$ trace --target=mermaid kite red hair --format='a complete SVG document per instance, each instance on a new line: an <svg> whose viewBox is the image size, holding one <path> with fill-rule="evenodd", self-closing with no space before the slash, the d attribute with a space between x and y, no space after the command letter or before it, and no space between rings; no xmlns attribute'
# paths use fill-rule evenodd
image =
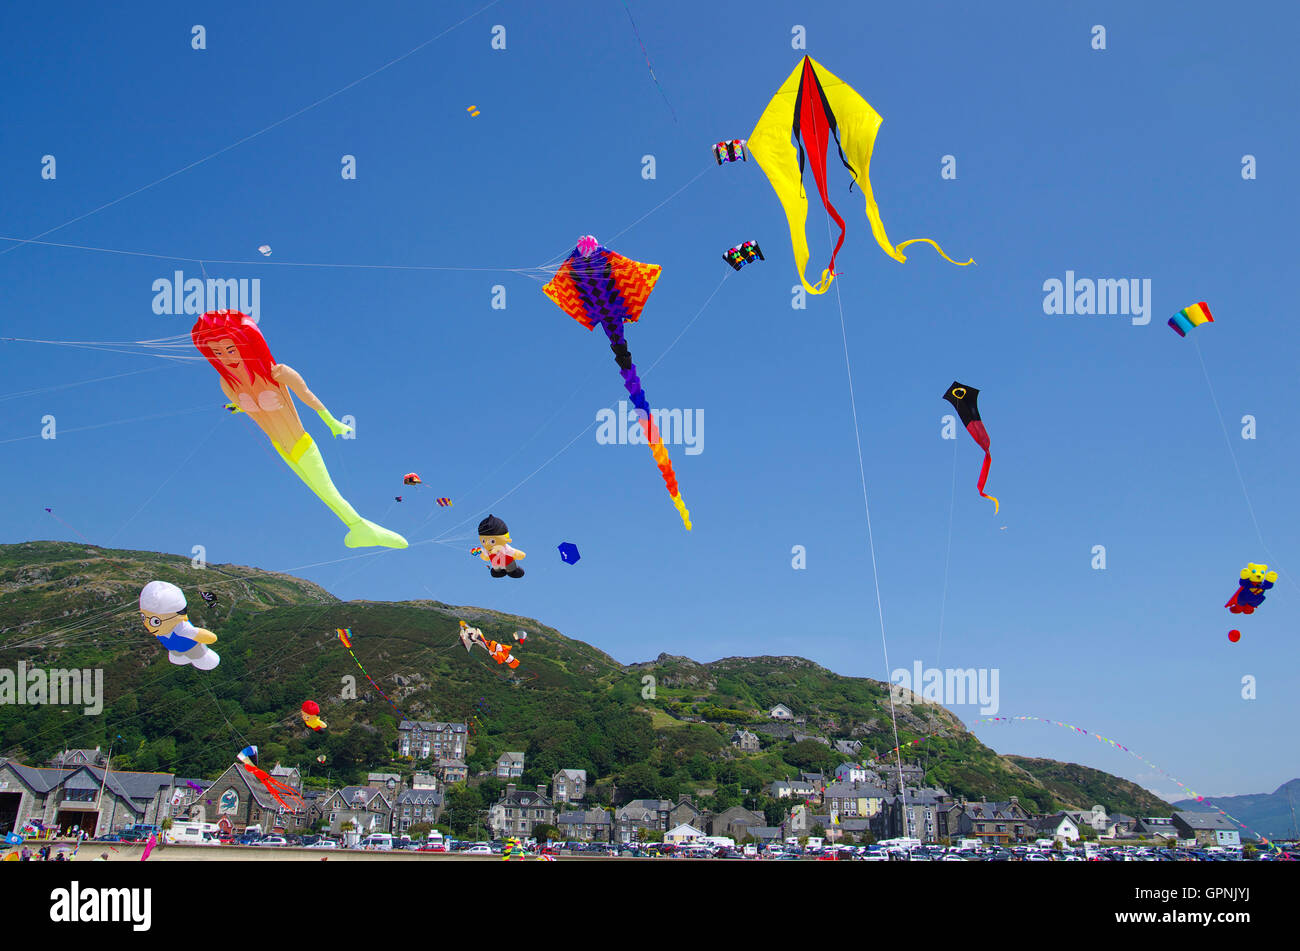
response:
<svg viewBox="0 0 1300 951"><path fill-rule="evenodd" d="M250 381L237 380L213 353L210 344L216 340L229 339L234 341L241 357L254 379L261 377L274 384L271 372L276 363L260 330L252 318L238 311L224 310L204 313L196 322L191 331L192 342L231 387L236 389L248 386Z"/></svg>

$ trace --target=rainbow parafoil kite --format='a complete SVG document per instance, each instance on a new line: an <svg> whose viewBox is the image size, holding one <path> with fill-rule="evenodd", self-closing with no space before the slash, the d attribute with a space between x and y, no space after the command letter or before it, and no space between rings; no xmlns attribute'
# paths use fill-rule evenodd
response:
<svg viewBox="0 0 1300 951"><path fill-rule="evenodd" d="M690 513L681 496L673 468L625 341L624 324L638 320L661 272L661 266L633 261L601 246L592 235L581 237L573 252L543 289L558 307L591 331L599 324L605 332L646 438L673 502L687 530L691 530Z"/></svg>
<svg viewBox="0 0 1300 951"><path fill-rule="evenodd" d="M828 146L833 138L844 164L864 192L866 210L875 238L885 252L899 262L907 260L901 249L917 241L931 244L944 258L957 265L932 238L917 238L893 245L887 235L868 178L870 160L881 117L855 90L810 57L805 57L773 97L745 145L769 179L785 211L789 224L797 270L808 293L823 294L835 278L835 258L844 240L846 224L832 204L828 194L827 167ZM819 283L813 287L804 276L810 254L806 234L808 200L803 185L805 149L823 204L840 229L840 235Z"/></svg>
<svg viewBox="0 0 1300 951"><path fill-rule="evenodd" d="M1168 321L1168 325L1181 337L1185 337L1188 331L1205 323L1214 321L1208 306L1204 301L1182 309Z"/></svg>

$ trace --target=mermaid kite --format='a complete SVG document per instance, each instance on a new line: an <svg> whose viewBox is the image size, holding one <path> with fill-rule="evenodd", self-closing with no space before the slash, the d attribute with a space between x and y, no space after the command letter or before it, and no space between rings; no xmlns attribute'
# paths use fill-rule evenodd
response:
<svg viewBox="0 0 1300 951"><path fill-rule="evenodd" d="M193 342L221 376L220 385L230 402L227 409L246 413L264 431L285 463L349 528L343 543L351 548L376 546L407 548L406 538L361 517L333 485L320 451L310 435L304 430L291 394L295 394L318 414L336 437L352 430L333 417L297 372L287 365L276 363L255 321L239 311L217 311L204 314L191 329Z"/></svg>

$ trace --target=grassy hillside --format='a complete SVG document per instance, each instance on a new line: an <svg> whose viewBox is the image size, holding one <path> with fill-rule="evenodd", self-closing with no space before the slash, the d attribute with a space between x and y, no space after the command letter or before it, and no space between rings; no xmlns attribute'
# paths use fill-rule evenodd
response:
<svg viewBox="0 0 1300 951"><path fill-rule="evenodd" d="M886 684L841 676L798 657L729 658L707 664L669 655L625 668L603 652L531 619L438 602L341 602L316 585L288 576L232 564L194 568L186 557L36 541L0 547L0 666L103 668L106 709L96 718L60 707L0 706L0 753L39 764L64 747L113 746L115 767L214 777L246 742L260 746L263 763L297 763L319 780L356 781L368 770L411 769L422 764L393 760L398 714L370 687L334 634L338 627L351 627L355 655L407 715L420 719L464 721L471 725L470 767L484 770L507 750L527 753L526 784L545 783L558 768L587 769L596 800L691 794L712 809L743 803L771 810L759 793L772 779L793 776L799 770L830 771L846 758L818 740L778 734L766 711L783 702L805 721L793 729L816 738L862 740L864 758L895 747ZM1002 757L981 744L949 711L932 704L898 705L898 728L906 759L924 765L928 782L973 799L1018 797L1032 810L1093 805L1148 815L1130 784L1082 767ZM135 613L139 588L154 578L172 581L187 591L192 621L217 633L221 665L209 673L173 666ZM517 672L496 665L480 650L467 655L456 634L460 618L500 641L519 628L529 632ZM330 729L318 735L302 727L297 711L306 698L319 702ZM760 752L740 755L728 742L737 725L760 734ZM356 678L357 700L341 699L347 677ZM217 593L216 607L204 605L199 590Z"/></svg>
<svg viewBox="0 0 1300 951"><path fill-rule="evenodd" d="M1087 809L1096 804L1103 804L1109 813L1120 813L1138 818L1150 816L1167 816L1171 810L1170 804L1135 784L1099 770L1076 764L1013 755L1006 758L1018 765L1061 799L1076 801L1078 809Z"/></svg>

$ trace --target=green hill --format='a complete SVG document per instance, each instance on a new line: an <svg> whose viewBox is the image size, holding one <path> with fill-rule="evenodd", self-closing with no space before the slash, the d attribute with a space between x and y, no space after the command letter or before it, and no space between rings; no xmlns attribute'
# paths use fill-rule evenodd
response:
<svg viewBox="0 0 1300 951"><path fill-rule="evenodd" d="M546 783L558 768L587 769L596 802L643 796L664 798L693 793L708 807L772 807L759 795L766 784L804 770L828 772L847 758L817 740L861 740L863 757L884 756L896 745L885 683L841 676L798 657L729 658L706 664L668 655L625 667L606 654L532 619L438 602L341 602L311 582L243 566L211 565L198 570L185 557L66 543L36 542L0 547L0 667L103 668L106 698L100 717L61 707L0 706L0 753L38 765L64 747L113 747L115 768L166 771L188 776L215 776L247 742L259 745L263 763L299 764L317 780L357 781L369 770L408 770L425 764L393 760L399 715L367 683L334 632L351 627L355 655L404 713L414 718L469 722L471 771L487 769L503 751L526 752L525 784ZM924 765L927 782L972 799L1019 799L1030 809L1086 808L1099 801L1109 809L1148 815L1162 808L1142 803L1137 787L1085 767L1000 756L983 745L948 711L931 703L897 706L899 738L907 761ZM141 624L135 606L141 586L155 578L175 582L188 594L192 621L217 633L221 665L208 673L173 665ZM496 665L479 649L467 655L456 636L460 618L503 641L519 628L528 631L517 672ZM297 709L307 698L318 701L330 729L318 735L302 726ZM737 725L759 733L760 752L741 754L728 742ZM774 726L766 711L782 702L804 721L790 730ZM357 700L341 699L347 677L357 680ZM199 590L218 594L214 608L201 601Z"/></svg>

